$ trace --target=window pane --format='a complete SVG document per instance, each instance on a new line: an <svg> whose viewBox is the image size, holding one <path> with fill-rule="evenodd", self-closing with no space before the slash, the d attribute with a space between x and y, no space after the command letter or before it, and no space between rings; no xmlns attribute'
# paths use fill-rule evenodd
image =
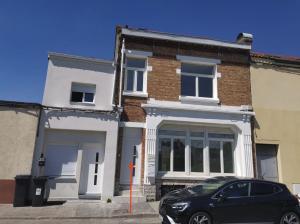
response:
<svg viewBox="0 0 300 224"><path fill-rule="evenodd" d="M144 72L142 71L137 71L137 89L136 87L137 91L143 91L143 84Z"/></svg>
<svg viewBox="0 0 300 224"><path fill-rule="evenodd" d="M131 58L127 58L127 67L142 68L143 70L146 66L145 67L146 63L145 64L146 60L144 59Z"/></svg>
<svg viewBox="0 0 300 224"><path fill-rule="evenodd" d="M229 197L241 197L250 196L248 195L249 189L249 183L247 182L240 182L231 185L223 190L223 192L224 196Z"/></svg>
<svg viewBox="0 0 300 224"><path fill-rule="evenodd" d="M127 70L127 89L125 90L129 91L133 91L134 77L134 71L132 70Z"/></svg>
<svg viewBox="0 0 300 224"><path fill-rule="evenodd" d="M199 97L210 97L210 99L213 95L213 79L211 78L198 77L198 91L199 91L198 93Z"/></svg>
<svg viewBox="0 0 300 224"><path fill-rule="evenodd" d="M233 161L233 153L232 146L231 142L223 142L223 151L224 167L224 173L233 173L234 162Z"/></svg>
<svg viewBox="0 0 300 224"><path fill-rule="evenodd" d="M171 139L168 139L164 138L159 140L159 171L170 171L170 162L171 144Z"/></svg>
<svg viewBox="0 0 300 224"><path fill-rule="evenodd" d="M251 196L254 196L267 195L275 193L279 191L277 186L275 185L264 183L252 183L251 186Z"/></svg>
<svg viewBox="0 0 300 224"><path fill-rule="evenodd" d="M81 92L72 92L71 97L71 101L74 102L82 102L83 97L83 93Z"/></svg>
<svg viewBox="0 0 300 224"><path fill-rule="evenodd" d="M84 101L87 102L93 102L94 100L94 94L92 93L85 93Z"/></svg>
<svg viewBox="0 0 300 224"><path fill-rule="evenodd" d="M191 171L194 172L203 172L203 141L201 140L192 140L191 143Z"/></svg>
<svg viewBox="0 0 300 224"><path fill-rule="evenodd" d="M181 70L182 72L191 73L207 75L213 75L214 71L214 66L201 65L193 64L189 64L183 63L182 66Z"/></svg>
<svg viewBox="0 0 300 224"><path fill-rule="evenodd" d="M185 171L185 141L182 139L174 139L173 152L174 161L173 166L173 171Z"/></svg>
<svg viewBox="0 0 300 224"><path fill-rule="evenodd" d="M181 78L181 95L186 96L196 96L195 86L195 82L196 78L193 76L188 76L182 75Z"/></svg>
<svg viewBox="0 0 300 224"><path fill-rule="evenodd" d="M210 141L209 144L209 150L210 172L214 172L219 173L221 172L220 148L220 142L218 141Z"/></svg>

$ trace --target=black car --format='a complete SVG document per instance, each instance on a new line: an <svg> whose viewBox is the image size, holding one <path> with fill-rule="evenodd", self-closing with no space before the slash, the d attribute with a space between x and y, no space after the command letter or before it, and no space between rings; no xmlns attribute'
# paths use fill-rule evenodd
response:
<svg viewBox="0 0 300 224"><path fill-rule="evenodd" d="M170 192L161 199L159 211L162 223L175 224L173 223L192 224L231 223L241 223L270 222L284 224L299 224L300 211L299 202L296 197L291 194L287 187L283 184L260 180L252 179L243 179L220 177L206 179L200 184L193 187L183 189Z"/></svg>

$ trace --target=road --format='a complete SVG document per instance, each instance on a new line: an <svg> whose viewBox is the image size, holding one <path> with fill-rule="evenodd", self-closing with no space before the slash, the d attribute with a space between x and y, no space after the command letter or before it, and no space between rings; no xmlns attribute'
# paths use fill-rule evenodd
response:
<svg viewBox="0 0 300 224"><path fill-rule="evenodd" d="M16 220L18 219L10 220L0 220L0 224L160 224L160 223L159 219L151 218L140 218L132 219L128 218L124 219L124 218L120 219L115 218L111 219L69 219L59 220L55 219L43 220Z"/></svg>

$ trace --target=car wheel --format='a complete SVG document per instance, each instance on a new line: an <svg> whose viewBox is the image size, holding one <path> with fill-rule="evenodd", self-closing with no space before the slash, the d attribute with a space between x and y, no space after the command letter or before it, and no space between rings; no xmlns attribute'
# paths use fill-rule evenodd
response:
<svg viewBox="0 0 300 224"><path fill-rule="evenodd" d="M286 213L282 216L280 220L280 224L300 224L300 222L299 218L297 214L293 212L288 212Z"/></svg>
<svg viewBox="0 0 300 224"><path fill-rule="evenodd" d="M194 214L190 217L189 224L211 224L211 219L209 215L207 213L203 212L198 212Z"/></svg>

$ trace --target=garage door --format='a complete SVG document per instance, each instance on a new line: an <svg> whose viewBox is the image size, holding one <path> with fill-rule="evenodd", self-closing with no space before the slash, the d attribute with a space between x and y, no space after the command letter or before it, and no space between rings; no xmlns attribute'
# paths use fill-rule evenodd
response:
<svg viewBox="0 0 300 224"><path fill-rule="evenodd" d="M46 159L45 171L45 175L52 177L50 184L50 195L55 195L55 197L70 198L77 198L79 194L101 194L104 157L105 137L105 133L101 132L79 131L51 130L47 130L46 133L45 155Z"/></svg>

